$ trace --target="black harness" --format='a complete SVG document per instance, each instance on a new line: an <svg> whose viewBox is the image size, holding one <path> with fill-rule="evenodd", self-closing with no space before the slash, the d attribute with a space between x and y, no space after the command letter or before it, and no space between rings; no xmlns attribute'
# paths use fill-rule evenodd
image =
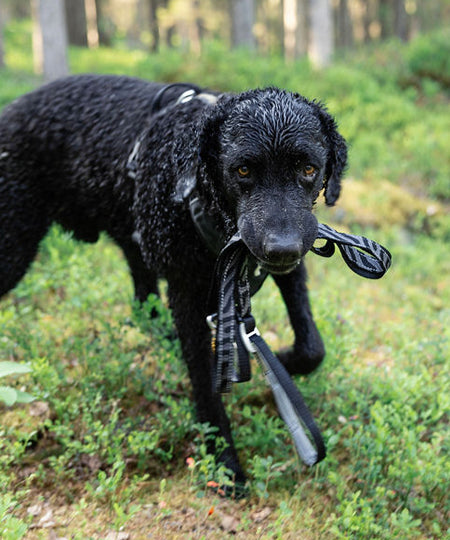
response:
<svg viewBox="0 0 450 540"><path fill-rule="evenodd" d="M213 386L214 392L225 393L230 392L233 383L249 381L251 377L250 354L255 354L273 393L280 415L288 427L298 453L305 464L311 466L322 460L326 454L323 438L301 394L284 367L260 335L251 312L251 297L262 285L269 273L261 269L238 234L227 241L211 217L206 212L200 198L195 194L195 182L184 194L183 199L188 199L192 220L204 243L217 258L214 281L211 288L207 321L212 333L212 344L215 360L214 365ZM325 257L332 257L337 246L344 260L351 270L365 278L377 279L382 277L391 265L391 255L387 249L375 242L364 237L341 233L324 224L319 224L317 239L326 240L324 246L311 248L312 253ZM178 86L182 89L187 88L176 100L175 104L186 102L198 96L201 90L194 86L176 83L162 87L156 96L151 110L153 114L159 111L165 92L170 88ZM131 178L135 177L137 155L139 151L140 139L138 139L128 160L127 167Z"/></svg>

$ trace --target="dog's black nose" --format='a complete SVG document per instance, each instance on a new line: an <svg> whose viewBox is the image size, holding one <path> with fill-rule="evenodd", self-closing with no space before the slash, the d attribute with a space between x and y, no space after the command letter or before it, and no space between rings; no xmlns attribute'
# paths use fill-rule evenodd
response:
<svg viewBox="0 0 450 540"><path fill-rule="evenodd" d="M302 255L303 243L301 239L296 237L281 235L270 233L265 237L263 248L265 257L270 261L279 264L290 264L296 262Z"/></svg>

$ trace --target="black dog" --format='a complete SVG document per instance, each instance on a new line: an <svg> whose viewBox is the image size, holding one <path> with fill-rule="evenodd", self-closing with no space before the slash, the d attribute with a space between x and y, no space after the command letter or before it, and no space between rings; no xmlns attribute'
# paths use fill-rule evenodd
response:
<svg viewBox="0 0 450 540"><path fill-rule="evenodd" d="M129 78L108 76L76 76L54 82L22 97L6 108L0 118L0 296L12 289L23 276L37 252L38 244L54 221L82 240L93 243L104 230L121 246L131 269L136 297L142 301L157 290L157 279L164 276L168 283L170 304L191 378L199 420L216 426L229 444L221 458L241 482L245 478L237 458L221 398L212 389L210 338L206 322L208 293L216 259L194 226L188 203L194 195L202 205L204 215L213 221L225 239L238 231L259 264L273 275L285 302L295 334L294 348L280 355L290 373L308 373L317 367L324 355L324 348L310 311L302 259L316 239L317 222L311 210L323 187L327 204L332 205L339 196L341 176L346 163L346 145L331 117L321 106L298 95L273 88L249 91L236 95L197 94L188 99L184 87L168 87Z"/></svg>

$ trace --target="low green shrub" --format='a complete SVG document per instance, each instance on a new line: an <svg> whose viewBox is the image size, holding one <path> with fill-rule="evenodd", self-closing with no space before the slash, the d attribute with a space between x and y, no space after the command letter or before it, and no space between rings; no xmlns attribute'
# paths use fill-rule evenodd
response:
<svg viewBox="0 0 450 540"><path fill-rule="evenodd" d="M416 84L420 84L425 92L434 95L442 88L448 90L450 87L450 45L448 37L448 27L447 29L438 31L424 35L420 35L411 42L406 52L406 59L407 65ZM426 81L434 81L437 87L427 86L431 91L427 92Z"/></svg>

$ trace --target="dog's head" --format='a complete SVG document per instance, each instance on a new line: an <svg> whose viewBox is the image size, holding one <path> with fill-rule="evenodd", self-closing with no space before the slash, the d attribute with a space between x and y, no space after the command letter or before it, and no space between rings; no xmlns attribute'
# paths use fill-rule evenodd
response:
<svg viewBox="0 0 450 540"><path fill-rule="evenodd" d="M216 194L216 202L230 217L246 245L264 268L273 273L289 273L312 246L317 234L317 221L311 211L321 189L325 189L325 201L332 206L340 194L340 180L346 164L346 143L337 131L335 122L323 107L298 95L275 89L249 91L236 96L224 95L214 107L210 107L201 131L200 150L200 162L207 180Z"/></svg>

